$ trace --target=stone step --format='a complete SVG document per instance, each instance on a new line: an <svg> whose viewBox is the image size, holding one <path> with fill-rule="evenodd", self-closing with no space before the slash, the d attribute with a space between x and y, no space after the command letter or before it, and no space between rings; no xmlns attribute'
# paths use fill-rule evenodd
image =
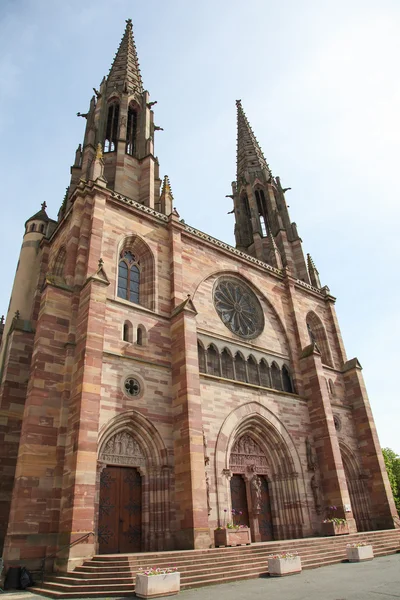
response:
<svg viewBox="0 0 400 600"><path fill-rule="evenodd" d="M111 596L133 596L135 576L140 567L155 566L177 566L181 573L181 585L182 589L259 577L266 574L268 555L286 551L297 551L301 557L304 570L336 563L346 560L346 544L360 542L372 543L376 557L397 552L400 544L400 531L392 530L379 532L366 532L337 537L279 541L228 548L185 551L157 552L143 554L115 555L97 555L72 572L47 578L45 583L29 590L53 598L89 598Z"/></svg>

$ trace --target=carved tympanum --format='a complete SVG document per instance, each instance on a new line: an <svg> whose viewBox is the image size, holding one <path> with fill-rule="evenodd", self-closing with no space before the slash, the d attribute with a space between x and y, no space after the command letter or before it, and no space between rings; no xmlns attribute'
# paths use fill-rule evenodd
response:
<svg viewBox="0 0 400 600"><path fill-rule="evenodd" d="M123 432L117 433L108 440L103 448L100 456L100 460L108 464L119 464L135 466L145 466L145 457L141 448L134 438L126 431Z"/></svg>
<svg viewBox="0 0 400 600"><path fill-rule="evenodd" d="M236 441L232 449L230 457L230 469L234 472L242 472L247 471L264 473L267 467L267 460L263 451L258 444L254 441L252 437L247 434L245 434Z"/></svg>

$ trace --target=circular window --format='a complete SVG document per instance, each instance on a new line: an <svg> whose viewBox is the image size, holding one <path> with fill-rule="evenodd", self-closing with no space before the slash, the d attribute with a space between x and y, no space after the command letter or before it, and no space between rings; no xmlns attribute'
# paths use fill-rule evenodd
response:
<svg viewBox="0 0 400 600"><path fill-rule="evenodd" d="M133 397L139 395L141 390L139 382L134 378L130 377L125 380L124 385L124 389L127 394L128 395Z"/></svg>
<svg viewBox="0 0 400 600"><path fill-rule="evenodd" d="M238 336L249 339L255 338L262 332L264 325L264 320L262 308L257 298L251 289L243 283L233 279L219 279L214 290L214 304L218 314L225 326Z"/></svg>

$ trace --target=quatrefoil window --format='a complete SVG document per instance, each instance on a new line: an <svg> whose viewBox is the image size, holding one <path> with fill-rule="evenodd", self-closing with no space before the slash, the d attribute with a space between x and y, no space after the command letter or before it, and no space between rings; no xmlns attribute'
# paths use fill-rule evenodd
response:
<svg viewBox="0 0 400 600"><path fill-rule="evenodd" d="M227 328L235 334L243 338L252 339L260 335L264 327L264 318L262 308L256 296L248 286L238 280L231 278L225 278L218 280L214 290L214 305L219 316Z"/></svg>
<svg viewBox="0 0 400 600"><path fill-rule="evenodd" d="M130 377L125 380L124 387L125 390L128 395L134 397L134 396L138 396L140 392L140 386L139 382L134 378Z"/></svg>

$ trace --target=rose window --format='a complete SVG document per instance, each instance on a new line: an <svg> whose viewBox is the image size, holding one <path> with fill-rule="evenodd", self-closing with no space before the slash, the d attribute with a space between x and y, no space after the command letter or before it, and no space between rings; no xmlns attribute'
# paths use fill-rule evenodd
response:
<svg viewBox="0 0 400 600"><path fill-rule="evenodd" d="M262 332L264 325L263 311L257 298L250 288L237 280L229 279L227 280L219 280L214 291L214 302L217 312L225 326L238 336L249 339L257 337Z"/></svg>

